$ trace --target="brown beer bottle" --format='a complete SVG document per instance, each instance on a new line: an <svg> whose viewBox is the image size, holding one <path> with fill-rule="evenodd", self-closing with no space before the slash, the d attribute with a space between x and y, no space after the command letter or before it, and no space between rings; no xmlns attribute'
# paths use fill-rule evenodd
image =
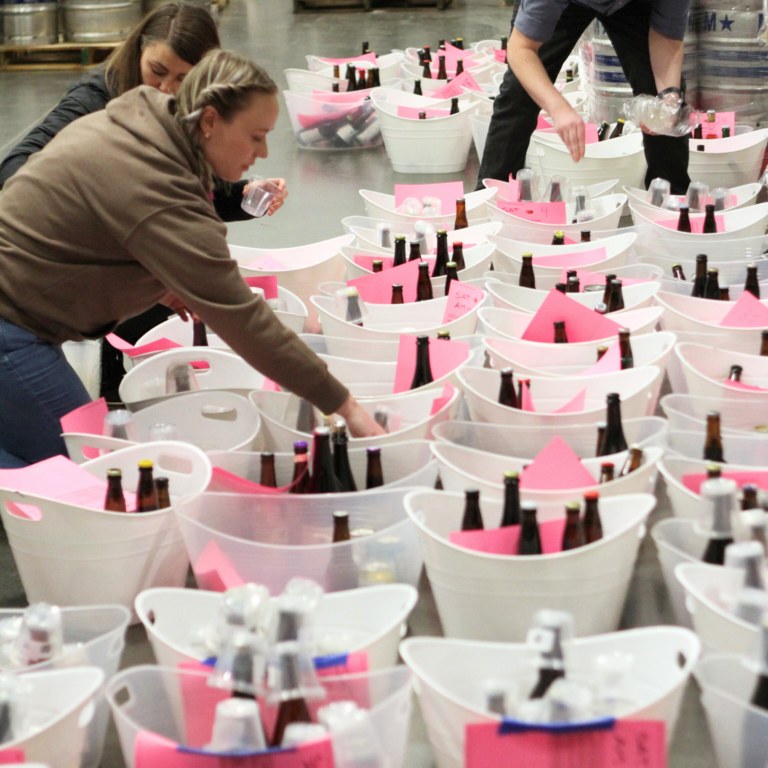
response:
<svg viewBox="0 0 768 768"><path fill-rule="evenodd" d="M617 138L621 136L624 128L625 120L621 118L619 118L615 127L611 134L610 133L609 139Z"/></svg>
<svg viewBox="0 0 768 768"><path fill-rule="evenodd" d="M721 301L730 301L729 289L728 285L724 287L720 287L720 297L719 297Z"/></svg>
<svg viewBox="0 0 768 768"><path fill-rule="evenodd" d="M608 350L608 346L599 346L596 350L596 362L599 362Z"/></svg>
<svg viewBox="0 0 768 768"><path fill-rule="evenodd" d="M580 240L581 243L590 243L591 241L591 231L581 231L581 235Z"/></svg>
<svg viewBox="0 0 768 768"><path fill-rule="evenodd" d="M423 47L424 55L424 59L427 61L432 62L431 47L432 46L427 45Z"/></svg>
<svg viewBox="0 0 768 768"><path fill-rule="evenodd" d="M621 417L620 395L617 393L609 393L606 398L607 403L606 414L606 427L605 436L601 446L600 456L610 455L627 450L628 446L624 435Z"/></svg>
<svg viewBox="0 0 768 768"><path fill-rule="evenodd" d="M351 546L336 547L334 545L331 549L331 556L325 572L325 585L327 591L332 592L354 589L359 586L359 570L353 556ZM338 544L350 541L351 537L348 511L333 511L333 544Z"/></svg>
<svg viewBox="0 0 768 768"><path fill-rule="evenodd" d="M293 723L311 723L311 718L306 701L301 692L300 683L300 665L298 643L292 642L286 642L283 646L286 650L279 654L281 699L278 710L276 722L270 745L277 748L281 745L286 728Z"/></svg>
<svg viewBox="0 0 768 768"><path fill-rule="evenodd" d="M754 263L750 263L747 267L746 281L745 282L744 291L752 294L755 298L760 299L760 288L758 278L757 267Z"/></svg>
<svg viewBox="0 0 768 768"><path fill-rule="evenodd" d="M585 502L584 525L585 539L587 544L600 540L603 536L603 532L601 520L599 512L599 493L596 491L587 491L584 495Z"/></svg>
<svg viewBox="0 0 768 768"><path fill-rule="evenodd" d="M522 256L522 265L519 278L519 286L534 289L536 288L535 280L535 276L532 261L533 255L530 253L524 253Z"/></svg>
<svg viewBox="0 0 768 768"><path fill-rule="evenodd" d="M122 488L122 474L120 469L109 469L107 472L107 488L104 505L104 510L114 512L126 512L126 506Z"/></svg>
<svg viewBox="0 0 768 768"><path fill-rule="evenodd" d="M426 111L419 111L418 115L418 119L421 120L426 120L427 118L427 116Z"/></svg>
<svg viewBox="0 0 768 768"><path fill-rule="evenodd" d="M743 494L741 504L741 510L745 511L758 508L757 486L750 484L745 484L742 488Z"/></svg>
<svg viewBox="0 0 768 768"><path fill-rule="evenodd" d="M406 237L403 235L396 235L395 240L394 254L393 267L401 266L403 264L407 263L406 252Z"/></svg>
<svg viewBox="0 0 768 768"><path fill-rule="evenodd" d="M597 422L597 437L595 453L596 458L601 456L600 450L604 438L606 429L606 422Z"/></svg>
<svg viewBox="0 0 768 768"><path fill-rule="evenodd" d="M568 339L566 334L565 325L565 321L554 321L554 343L568 343Z"/></svg>
<svg viewBox="0 0 768 768"><path fill-rule="evenodd" d="M353 492L357 491L356 485L349 462L348 451L348 441L346 425L342 418L334 421L332 433L334 474L335 474L340 487L340 492Z"/></svg>
<svg viewBox="0 0 768 768"><path fill-rule="evenodd" d="M703 562L715 565L723 565L725 560L725 548L734 542L731 521L731 515L733 504L733 497L731 491L733 485L732 481L719 479L705 481L700 490L701 494L712 507L712 533L702 558Z"/></svg>
<svg viewBox="0 0 768 768"><path fill-rule="evenodd" d="M270 452L264 452L261 454L260 469L260 484L263 486L273 488L277 488L275 469L275 460L274 453Z"/></svg>
<svg viewBox="0 0 768 768"><path fill-rule="evenodd" d="M356 72L355 68L352 64L348 64L346 72L347 84L347 92L357 91L357 85Z"/></svg>
<svg viewBox="0 0 768 768"><path fill-rule="evenodd" d="M310 477L308 459L308 444L304 441L299 441L294 443L294 468L290 493L297 494L307 493L309 488L309 483Z"/></svg>
<svg viewBox="0 0 768 768"><path fill-rule="evenodd" d="M621 370L629 369L634 367L633 353L630 341L630 329L625 328L621 328L618 333L619 337L620 351L620 364Z"/></svg>
<svg viewBox="0 0 768 768"><path fill-rule="evenodd" d="M617 279L611 280L611 291L610 300L608 306L608 313L623 310L625 307L624 300L623 298L622 281Z"/></svg>
<svg viewBox="0 0 768 768"><path fill-rule="evenodd" d="M762 356L768 356L768 330L761 330L761 343L759 355Z"/></svg>
<svg viewBox="0 0 768 768"><path fill-rule="evenodd" d="M712 463L706 465L707 479L717 479L721 477L721 468L718 464Z"/></svg>
<svg viewBox="0 0 768 768"><path fill-rule="evenodd" d="M429 266L428 262L419 262L419 271L417 283L417 287L416 302L432 300L433 298L433 292L429 274Z"/></svg>
<svg viewBox="0 0 768 768"><path fill-rule="evenodd" d="M367 82L366 71L365 69L358 69L358 75L357 90L365 90L367 86Z"/></svg>
<svg viewBox="0 0 768 768"><path fill-rule="evenodd" d="M363 41L362 44L361 55L365 56L369 51L370 53L369 42L367 41Z"/></svg>
<svg viewBox="0 0 768 768"><path fill-rule="evenodd" d="M679 217L677 231L689 233L692 232L689 214L689 207L686 205L682 205L679 210Z"/></svg>
<svg viewBox="0 0 768 768"><path fill-rule="evenodd" d="M392 291L391 304L404 304L403 291L403 286L399 284L392 284Z"/></svg>
<svg viewBox="0 0 768 768"><path fill-rule="evenodd" d="M603 295L602 303L607 307L610 302L611 290L611 284L614 279L616 279L616 274L607 274L605 278L605 287Z"/></svg>
<svg viewBox="0 0 768 768"><path fill-rule="evenodd" d="M500 373L501 381L498 402L503 405L514 408L519 408L515 391L513 379L513 372L512 368L504 368Z"/></svg>
<svg viewBox="0 0 768 768"><path fill-rule="evenodd" d="M719 300L720 296L720 293L718 277L718 268L708 268L703 298L715 300Z"/></svg>
<svg viewBox="0 0 768 768"><path fill-rule="evenodd" d="M694 297L703 298L707 279L707 254L698 254L696 257L696 269L691 296Z"/></svg>
<svg viewBox="0 0 768 768"><path fill-rule="evenodd" d="M412 240L410 243L410 249L408 259L408 261L421 260L420 241L416 240Z"/></svg>
<svg viewBox="0 0 768 768"><path fill-rule="evenodd" d="M421 79L419 78L414 80L414 84L413 93L415 95L423 95L421 83Z"/></svg>
<svg viewBox="0 0 768 768"><path fill-rule="evenodd" d="M466 210L466 203L464 197L456 200L456 212L454 230L466 228L469 226Z"/></svg>
<svg viewBox="0 0 768 768"><path fill-rule="evenodd" d="M725 463L723 448L720 431L720 413L715 411L709 411L706 416L706 422L707 424L703 455L704 459L712 462Z"/></svg>
<svg viewBox="0 0 768 768"><path fill-rule="evenodd" d="M563 533L561 549L565 551L584 546L586 542L584 528L580 516L580 505L576 502L570 502L565 505L566 513L566 524Z"/></svg>
<svg viewBox="0 0 768 768"><path fill-rule="evenodd" d="M567 285L564 283L557 283L555 286L556 290L564 294L568 293L567 292Z"/></svg>
<svg viewBox="0 0 768 768"><path fill-rule="evenodd" d="M334 472L331 448L331 430L327 427L318 427L313 434L311 479L309 485L309 493L336 493L340 492L339 484Z"/></svg>
<svg viewBox="0 0 768 768"><path fill-rule="evenodd" d="M521 521L519 482L519 474L516 472L508 471L504 473L504 485L505 489L503 513L501 523L501 527L505 527L513 525L519 525Z"/></svg>
<svg viewBox="0 0 768 768"><path fill-rule="evenodd" d="M171 501L169 491L169 479L166 477L157 477L154 481L158 502L158 509L163 509L171 507Z"/></svg>
<svg viewBox="0 0 768 768"><path fill-rule="evenodd" d="M580 282L578 276L573 276L568 278L567 285L567 293L580 293Z"/></svg>
<svg viewBox="0 0 768 768"><path fill-rule="evenodd" d="M455 262L451 260L446 266L446 280L444 292L447 297L449 295L450 283L454 280L458 281L457 266Z"/></svg>
<svg viewBox="0 0 768 768"><path fill-rule="evenodd" d="M693 134L693 139L697 139L699 140L703 139L703 132L701 123L697 123L694 129Z"/></svg>
<svg viewBox="0 0 768 768"><path fill-rule="evenodd" d="M193 346L208 346L207 336L205 323L197 317L193 321Z"/></svg>
<svg viewBox="0 0 768 768"><path fill-rule="evenodd" d="M377 447L367 448L367 461L366 484L366 490L378 487L384 485L383 472L381 460L381 449Z"/></svg>
<svg viewBox="0 0 768 768"><path fill-rule="evenodd" d="M501 50L507 50L508 38L504 36L502 36L500 41L501 45Z"/></svg>
<svg viewBox="0 0 768 768"><path fill-rule="evenodd" d="M378 273L383 271L383 260L372 260L372 273Z"/></svg>
<svg viewBox="0 0 768 768"><path fill-rule="evenodd" d="M730 369L729 376L730 381L740 382L743 371L743 367L739 365L732 365Z"/></svg>
<svg viewBox="0 0 768 768"><path fill-rule="evenodd" d="M475 489L465 490L465 507L461 529L462 531L481 530L485 529L479 503L480 491Z"/></svg>
<svg viewBox="0 0 768 768"><path fill-rule="evenodd" d="M551 245L563 245L565 237L563 231L555 231Z"/></svg>
<svg viewBox="0 0 768 768"><path fill-rule="evenodd" d="M419 336L417 339L417 353L416 364L414 374L410 388L412 390L433 382L433 377L430 363L429 346L429 336Z"/></svg>
<svg viewBox="0 0 768 768"><path fill-rule="evenodd" d="M138 513L156 511L158 508L158 504L157 495L153 480L153 461L144 460L139 462L139 477L136 495L136 510Z"/></svg>
<svg viewBox="0 0 768 768"><path fill-rule="evenodd" d="M340 79L340 68L338 64L337 64L333 66L333 78L338 79Z"/></svg>
<svg viewBox="0 0 768 768"><path fill-rule="evenodd" d="M537 518L537 508L534 502L527 501L521 503L520 507L521 511L521 523L519 540L518 545L518 555L542 555L542 548L539 529Z"/></svg>
<svg viewBox="0 0 768 768"><path fill-rule="evenodd" d="M446 273L446 267L449 261L448 242L447 230L442 229L437 231L437 244L435 265L431 277L444 277Z"/></svg>
<svg viewBox="0 0 768 768"><path fill-rule="evenodd" d="M458 271L466 270L466 266L463 251L463 242L454 240L452 252L452 260L456 265Z"/></svg>
<svg viewBox="0 0 768 768"><path fill-rule="evenodd" d="M442 80L447 80L447 75L445 57L444 55L438 55L438 70L437 79Z"/></svg>
<svg viewBox="0 0 768 768"><path fill-rule="evenodd" d="M432 79L431 65L429 61L425 61L423 67L422 75L422 79Z"/></svg>
<svg viewBox="0 0 768 768"><path fill-rule="evenodd" d="M643 454L643 449L638 445L634 445L630 447L627 457L619 475L619 477L623 477L640 468L642 464Z"/></svg>
<svg viewBox="0 0 768 768"><path fill-rule="evenodd" d="M603 462L601 465L601 474L599 482L601 484L613 481L614 479L614 472L615 468L613 462Z"/></svg>
<svg viewBox="0 0 768 768"><path fill-rule="evenodd" d="M717 227L715 215L715 206L711 204L707 204L705 207L705 217L703 225L703 234L712 234L717 233Z"/></svg>
<svg viewBox="0 0 768 768"><path fill-rule="evenodd" d="M683 269L681 264L674 264L672 268L673 277L684 281L686 279L684 274Z"/></svg>
<svg viewBox="0 0 768 768"><path fill-rule="evenodd" d="M599 127L598 132L598 141L601 142L608 139L610 127L609 123L605 121L602 121Z"/></svg>
<svg viewBox="0 0 768 768"><path fill-rule="evenodd" d="M459 104L459 100L456 96L450 100L451 102L450 115L458 114L460 111Z"/></svg>
<svg viewBox="0 0 768 768"><path fill-rule="evenodd" d="M332 85L332 92L335 93L340 93L340 84L337 82L333 82Z"/></svg>

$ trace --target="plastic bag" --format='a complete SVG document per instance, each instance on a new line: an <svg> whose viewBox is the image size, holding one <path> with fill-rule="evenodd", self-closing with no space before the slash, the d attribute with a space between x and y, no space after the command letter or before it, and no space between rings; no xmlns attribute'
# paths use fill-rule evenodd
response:
<svg viewBox="0 0 768 768"><path fill-rule="evenodd" d="M624 102L623 111L625 117L638 125L647 133L677 137L684 136L691 132L691 117L693 113L692 109L676 93L671 93L662 98L645 95L640 95Z"/></svg>

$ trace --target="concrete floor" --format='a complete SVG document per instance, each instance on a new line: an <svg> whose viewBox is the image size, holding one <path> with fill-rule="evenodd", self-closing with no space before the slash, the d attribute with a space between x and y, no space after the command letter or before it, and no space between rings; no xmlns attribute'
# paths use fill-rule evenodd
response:
<svg viewBox="0 0 768 768"><path fill-rule="evenodd" d="M282 88L287 87L282 73L285 68L306 68L304 53L343 57L358 54L361 40L367 40L376 52L427 44L436 47L438 38L462 37L467 41L496 37L507 31L511 10L488 0L454 0L450 10L392 8L366 14L360 11L293 14L289 0L233 0L221 16L220 31L224 46L249 55L266 68ZM265 247L283 247L313 242L342 234L340 219L350 215L365 215L359 188L391 192L394 183L417 183L437 180L393 173L383 149L336 153L300 151L292 134L285 109L269 139L270 156L253 168L258 175L286 177L291 197L276 217L230 225L230 242ZM27 129L53 106L76 76L71 73L0 73L0 159ZM653 543L645 537L622 622L623 628L674 623ZM670 768L715 768L716 764L695 684L690 682L671 750ZM26 605L24 593L4 534L0 533L0 607ZM441 628L428 583L423 578L420 601L410 621L412 634L440 635ZM412 726L407 768L429 768L434 762L417 705ZM154 661L142 627L129 630L124 667ZM111 727L102 768L121 768L124 764L115 732ZM464 180L467 191L475 187L478 162L473 150L466 172L443 176L440 180ZM657 507L649 525L671 514L661 480Z"/></svg>

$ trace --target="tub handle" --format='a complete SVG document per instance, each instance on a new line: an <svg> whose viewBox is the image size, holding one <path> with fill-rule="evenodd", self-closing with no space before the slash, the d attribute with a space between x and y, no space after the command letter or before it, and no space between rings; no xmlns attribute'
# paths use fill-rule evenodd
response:
<svg viewBox="0 0 768 768"><path fill-rule="evenodd" d="M696 612L696 603L690 595L686 595L685 600L685 606L690 615L694 616Z"/></svg>
<svg viewBox="0 0 768 768"><path fill-rule="evenodd" d="M84 729L89 726L89 725L93 719L95 712L95 706L92 698L86 705L81 712L78 721L78 726L80 729Z"/></svg>

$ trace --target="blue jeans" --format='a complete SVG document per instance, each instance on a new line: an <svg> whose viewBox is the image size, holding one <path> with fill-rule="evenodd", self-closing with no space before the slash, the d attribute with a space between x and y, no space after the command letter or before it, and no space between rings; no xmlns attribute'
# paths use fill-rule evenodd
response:
<svg viewBox="0 0 768 768"><path fill-rule="evenodd" d="M16 468L35 463L59 454L67 455L59 418L92 400L78 376L66 360L61 347L45 342L34 334L0 318L0 468Z"/></svg>

